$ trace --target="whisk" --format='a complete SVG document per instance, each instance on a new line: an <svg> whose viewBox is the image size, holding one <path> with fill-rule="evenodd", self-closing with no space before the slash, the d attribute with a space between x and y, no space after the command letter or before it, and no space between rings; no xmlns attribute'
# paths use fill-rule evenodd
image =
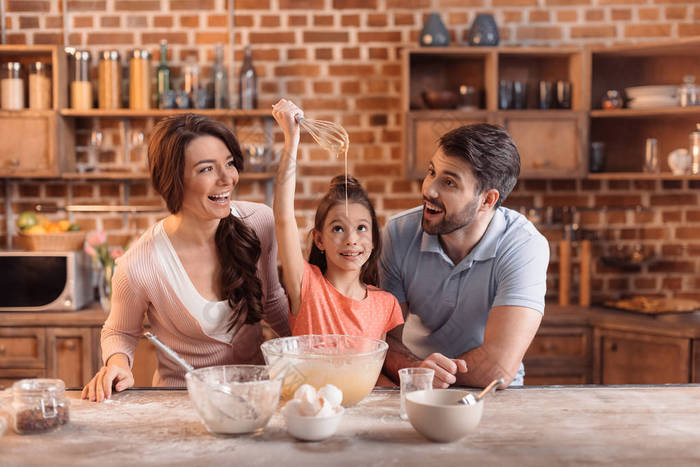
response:
<svg viewBox="0 0 700 467"><path fill-rule="evenodd" d="M349 145L349 137L345 129L340 125L336 123L322 120L307 119L297 115L296 120L302 128L304 128L312 137L318 145L332 153L338 154L347 152Z"/></svg>

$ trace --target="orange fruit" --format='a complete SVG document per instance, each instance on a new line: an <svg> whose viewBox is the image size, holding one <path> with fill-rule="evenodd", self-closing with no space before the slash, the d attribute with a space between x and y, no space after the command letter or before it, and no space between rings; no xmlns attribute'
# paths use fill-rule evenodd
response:
<svg viewBox="0 0 700 467"><path fill-rule="evenodd" d="M49 223L45 228L47 233L60 233L62 232L61 228L58 223Z"/></svg>
<svg viewBox="0 0 700 467"><path fill-rule="evenodd" d="M57 223L59 227L61 232L65 232L68 231L71 225L71 222L67 220L62 220Z"/></svg>

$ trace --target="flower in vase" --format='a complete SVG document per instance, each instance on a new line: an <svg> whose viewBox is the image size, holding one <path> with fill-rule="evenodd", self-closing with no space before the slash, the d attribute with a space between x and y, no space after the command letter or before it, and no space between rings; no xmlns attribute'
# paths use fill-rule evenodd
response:
<svg viewBox="0 0 700 467"><path fill-rule="evenodd" d="M93 259L93 263L99 274L99 288L101 305L105 311L109 310L112 289L111 285L116 259L123 255L126 248L118 246L110 247L107 242L107 236L105 232L97 230L89 233L86 237L84 247L84 251Z"/></svg>

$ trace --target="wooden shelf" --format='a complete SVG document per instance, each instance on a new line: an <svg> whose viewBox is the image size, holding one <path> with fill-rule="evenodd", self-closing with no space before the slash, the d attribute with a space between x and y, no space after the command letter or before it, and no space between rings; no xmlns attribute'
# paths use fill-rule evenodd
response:
<svg viewBox="0 0 700 467"><path fill-rule="evenodd" d="M251 118L271 117L271 110L261 109L247 110L225 109L155 109L145 110L123 109L90 109L86 110L68 109L61 109L60 114L66 117L116 118L156 118L179 114L194 113L212 117Z"/></svg>
<svg viewBox="0 0 700 467"><path fill-rule="evenodd" d="M586 179L595 180L700 180L700 175L675 175L669 172L663 173L624 172L607 172L603 173L589 173Z"/></svg>
<svg viewBox="0 0 700 467"><path fill-rule="evenodd" d="M683 117L696 115L700 118L700 106L692 107L674 107L664 108L642 109L625 109L603 110L592 110L590 113L591 118L632 118L665 117L674 116Z"/></svg>
<svg viewBox="0 0 700 467"><path fill-rule="evenodd" d="M121 172L115 171L113 172L90 172L86 173L68 172L61 175L61 179L74 180L150 180L150 174L137 172ZM244 172L239 175L239 181L265 181L273 179L276 174L272 172Z"/></svg>

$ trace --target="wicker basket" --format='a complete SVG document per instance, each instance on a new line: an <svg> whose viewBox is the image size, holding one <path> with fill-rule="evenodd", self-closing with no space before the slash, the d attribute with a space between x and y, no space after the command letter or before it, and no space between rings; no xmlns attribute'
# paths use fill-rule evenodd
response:
<svg viewBox="0 0 700 467"><path fill-rule="evenodd" d="M79 231L72 232L36 234L28 234L20 233L19 238L24 249L31 251L73 251L82 249L85 238L85 232Z"/></svg>

